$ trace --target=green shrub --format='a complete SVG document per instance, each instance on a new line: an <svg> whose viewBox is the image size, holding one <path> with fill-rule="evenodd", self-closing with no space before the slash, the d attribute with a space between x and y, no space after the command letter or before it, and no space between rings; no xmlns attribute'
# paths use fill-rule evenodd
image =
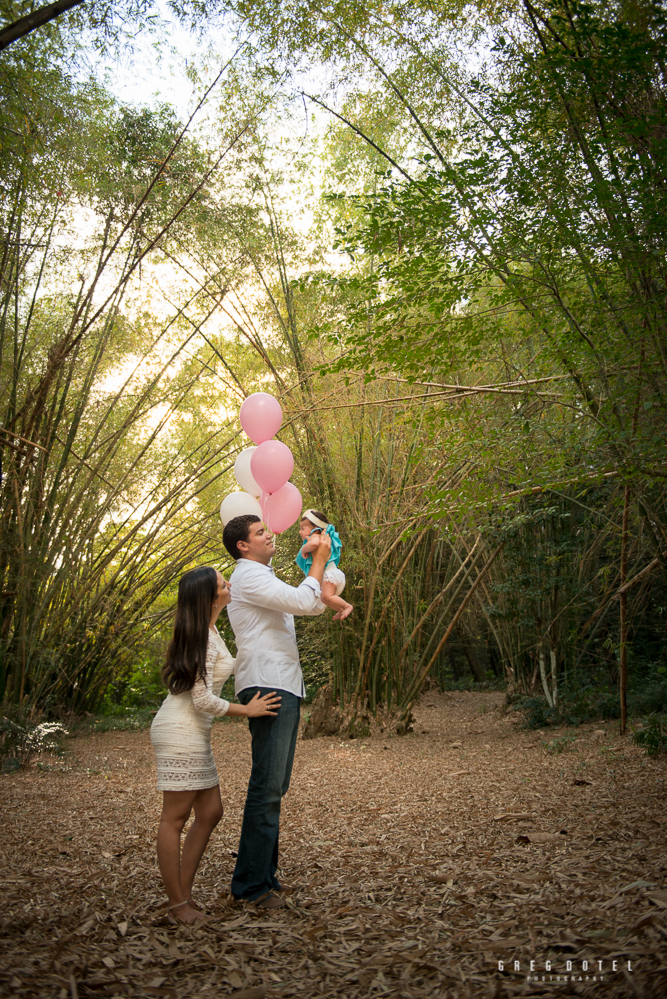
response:
<svg viewBox="0 0 667 999"><path fill-rule="evenodd" d="M149 710L159 708L167 693L161 678L161 663L149 657L134 667L124 678L112 682L107 689L100 711L100 715L123 715L126 710Z"/></svg>
<svg viewBox="0 0 667 999"><path fill-rule="evenodd" d="M639 746L643 747L648 755L653 756L661 755L667 751L667 719L653 713L648 719L646 725L642 728L637 730L633 729L633 741Z"/></svg>
<svg viewBox="0 0 667 999"><path fill-rule="evenodd" d="M661 714L667 714L667 679L659 675L653 677L639 687L632 689L628 695L628 707L632 712L640 715ZM660 675L660 670L655 671Z"/></svg>
<svg viewBox="0 0 667 999"><path fill-rule="evenodd" d="M127 708L123 710L116 708L115 712L101 715L93 719L91 723L85 722L82 727L85 732L131 731L138 731L149 728L155 715L155 710L148 708Z"/></svg>
<svg viewBox="0 0 667 999"><path fill-rule="evenodd" d="M485 672L485 680L481 681L476 681L472 675L464 676L457 679L445 677L438 685L441 691L492 692L503 691L505 687L505 682L503 678L497 676L490 669Z"/></svg>
<svg viewBox="0 0 667 999"><path fill-rule="evenodd" d="M523 727L530 729L544 728L548 725L553 723L554 711L548 704L545 699L534 697L524 697L519 699L512 705L512 709L523 714L524 718Z"/></svg>
<svg viewBox="0 0 667 999"><path fill-rule="evenodd" d="M43 752L54 752L62 755L62 738L69 733L62 724L55 722L44 722L36 725L3 717L0 721L0 764L3 772L27 768L33 756Z"/></svg>
<svg viewBox="0 0 667 999"><path fill-rule="evenodd" d="M560 754L569 749L575 741L575 737L570 735L557 737L547 743L542 743L550 754Z"/></svg>
<svg viewBox="0 0 667 999"><path fill-rule="evenodd" d="M611 719L620 717L620 706L617 694L593 688L587 688L577 693L563 692L556 708L550 707L544 698L536 697L519 698L512 708L524 715L523 727L530 729L544 728L550 726L576 726L591 721L603 719Z"/></svg>

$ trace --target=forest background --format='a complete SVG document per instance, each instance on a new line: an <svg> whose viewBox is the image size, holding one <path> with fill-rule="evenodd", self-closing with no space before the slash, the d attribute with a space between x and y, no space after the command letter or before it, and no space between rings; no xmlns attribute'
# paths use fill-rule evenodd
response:
<svg viewBox="0 0 667 999"><path fill-rule="evenodd" d="M318 700L321 731L365 735L375 719L407 732L415 699L425 684L505 686L534 726L601 716L625 719L626 698L661 747L667 696L665 589L667 533L664 433L667 400L665 15L655 2L306 2L179 0L155 8L146 0L31 5L0 0L0 453L2 461L0 691L9 721L155 709L163 696L159 672L180 573L201 562L232 569L221 543L219 501L234 487L233 460L245 445L237 410L251 391L270 391L286 413L280 436L296 454L295 480L307 504L326 511L341 533L352 617L339 626L328 617L297 622L304 669ZM146 37L159 42L167 14L196 40L187 65L191 104L123 103L103 83L105 73ZM276 565L283 578L298 582L296 527L279 538Z"/></svg>

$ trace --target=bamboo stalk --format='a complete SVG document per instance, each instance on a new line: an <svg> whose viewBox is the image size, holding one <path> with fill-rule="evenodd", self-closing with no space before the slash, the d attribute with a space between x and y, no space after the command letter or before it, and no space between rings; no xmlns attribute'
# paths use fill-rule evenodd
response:
<svg viewBox="0 0 667 999"><path fill-rule="evenodd" d="M627 684L627 635L628 631L627 614L627 587L628 533L629 509L630 490L627 483L624 490L624 503L623 507L620 576L620 651L620 666L619 689L621 717L620 722L620 734L625 736L627 721L627 700L626 696Z"/></svg>
<svg viewBox="0 0 667 999"><path fill-rule="evenodd" d="M416 683L412 684L405 696L405 700L409 702L407 707L403 709L402 717L405 718L428 675L432 666L440 652L449 638L461 615L467 606L479 585L505 544L501 543L492 554L474 582L456 612L431 658L420 674Z"/></svg>

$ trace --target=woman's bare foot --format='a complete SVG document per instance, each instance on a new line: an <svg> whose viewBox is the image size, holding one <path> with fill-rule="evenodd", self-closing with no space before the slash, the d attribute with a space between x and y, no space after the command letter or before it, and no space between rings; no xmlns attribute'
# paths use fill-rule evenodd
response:
<svg viewBox="0 0 667 999"><path fill-rule="evenodd" d="M190 924L200 922L206 919L205 914L192 907L191 900L169 907L168 914L176 921L186 924Z"/></svg>
<svg viewBox="0 0 667 999"><path fill-rule="evenodd" d="M353 605L347 603L344 608L340 610L334 615L333 620L339 620L341 621L348 617L353 611Z"/></svg>

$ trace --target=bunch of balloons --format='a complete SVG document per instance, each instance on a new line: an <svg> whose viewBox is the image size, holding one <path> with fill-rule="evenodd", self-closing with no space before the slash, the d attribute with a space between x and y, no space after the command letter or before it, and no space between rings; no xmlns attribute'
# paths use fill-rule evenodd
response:
<svg viewBox="0 0 667 999"><path fill-rule="evenodd" d="M277 400L267 393L260 392L250 395L242 404L239 415L242 428L255 445L242 450L235 461L234 473L242 491L229 494L221 503L220 515L224 526L235 517L254 513L264 522L272 533L278 534L288 529L299 518L302 508L302 499L299 491L289 480L294 468L294 458L288 446L274 438L282 423L282 409Z"/></svg>

